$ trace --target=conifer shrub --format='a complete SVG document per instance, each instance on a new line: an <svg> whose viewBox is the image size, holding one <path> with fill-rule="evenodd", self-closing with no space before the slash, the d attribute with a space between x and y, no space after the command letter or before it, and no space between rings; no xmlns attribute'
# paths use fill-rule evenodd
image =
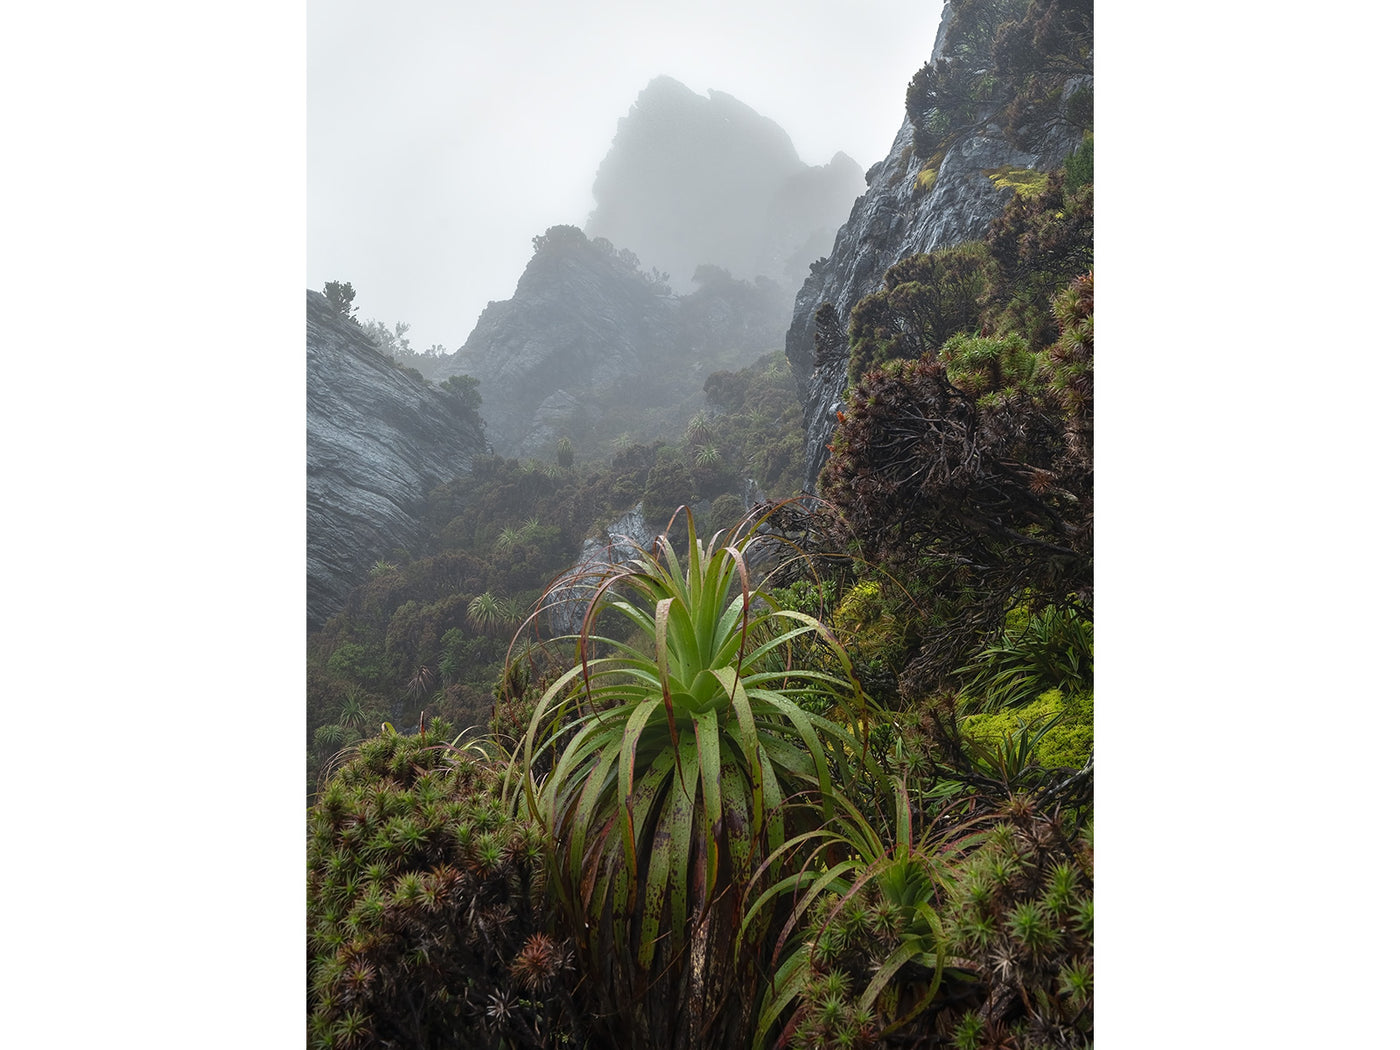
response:
<svg viewBox="0 0 1400 1050"><path fill-rule="evenodd" d="M1056 341L1060 331L1051 305L1055 295L1077 277L1093 270L1093 182L1069 191L1065 173L1062 169L1050 174L1043 192L1013 196L1002 213L990 224L985 242L994 266L985 294L984 322L997 332L1013 331L1024 335L1032 349L1041 349Z"/></svg>
<svg viewBox="0 0 1400 1050"><path fill-rule="evenodd" d="M988 282L988 258L985 246L978 242L969 242L927 254L912 255L893 264L884 275L882 289L862 299L851 313L848 379L854 385L871 368L889 361L914 359L937 351L952 334L977 329L981 300Z"/></svg>
<svg viewBox="0 0 1400 1050"><path fill-rule="evenodd" d="M319 1048L524 1047L576 1047L570 994L573 953L550 929L541 873L542 841L538 829L514 816L502 772L505 763L484 746L449 745L449 725L437 718L419 732L401 735L389 729L360 745L326 785L310 814L308 848L308 1046Z"/></svg>
<svg viewBox="0 0 1400 1050"><path fill-rule="evenodd" d="M1091 828L1076 829L1062 814L1013 798L1004 810L1003 819L987 836L981 847L953 870L945 914L949 976L968 993L963 1001L942 1011L935 1019L934 1030L964 1050L1030 1050L1037 1047L1088 1048L1093 1042L1093 868Z"/></svg>
<svg viewBox="0 0 1400 1050"><path fill-rule="evenodd" d="M643 493L643 508L645 516L650 520L668 520L678 507L692 500L695 489L695 476L681 453L673 447L663 445L657 454L655 464L648 472Z"/></svg>
<svg viewBox="0 0 1400 1050"><path fill-rule="evenodd" d="M731 493L724 493L714 499L710 507L708 527L706 531L710 534L730 530L740 522L744 513L742 501Z"/></svg>
<svg viewBox="0 0 1400 1050"><path fill-rule="evenodd" d="M1093 132L1086 132L1079 146L1067 157L1064 165L1065 171L1065 191L1071 195L1077 192L1080 188L1093 182Z"/></svg>

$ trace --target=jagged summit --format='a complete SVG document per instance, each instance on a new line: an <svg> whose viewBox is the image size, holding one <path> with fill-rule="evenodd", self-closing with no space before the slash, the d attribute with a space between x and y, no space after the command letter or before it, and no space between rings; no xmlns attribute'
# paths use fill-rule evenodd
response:
<svg viewBox="0 0 1400 1050"><path fill-rule="evenodd" d="M592 190L597 204L584 230L638 254L644 266L667 272L677 293L690 292L695 268L703 263L722 267L737 277L769 276L795 288L805 274L811 245L827 244L863 185L858 166L842 153L825 166L813 167L802 162L785 130L726 92L712 90L702 97L671 77L658 76L646 86L619 125L611 148L601 164Z"/></svg>
<svg viewBox="0 0 1400 1050"><path fill-rule="evenodd" d="M867 186L797 292L785 349L795 377L805 390L806 488L814 492L846 386L849 355L844 341L852 310L862 298L880 288L886 270L902 258L981 238L1013 193L989 176L1006 169L1048 171L1060 165L1081 139L1082 126L1068 115L1075 98L1092 100L1092 31L1081 29L1090 51L1079 57L1080 69L1063 54L1056 61L1068 71L1057 74L1058 86L1039 107L1020 111L1021 128L1002 127L1017 111L1004 105L1016 82L1004 76L999 91L957 113L958 98L942 99L930 90L920 113L922 130L911 119L907 97L905 115L886 158L869 168ZM929 63L913 80L924 83L941 61L966 68L966 78L986 90L982 79L993 62L990 37L977 35L977 5L962 3L946 7ZM1081 25L1072 16L1092 7L1086 0L1074 0L1071 16L1059 11L1055 24ZM830 304L828 347L820 346L819 317L824 304ZM955 115L934 131L940 106ZM1050 36L1069 54L1074 50L1057 36Z"/></svg>
<svg viewBox="0 0 1400 1050"><path fill-rule="evenodd" d="M609 418L627 418L615 427L641 435L639 417L645 409L671 405L681 389L698 396L706 375L715 369L746 363L779 344L791 301L771 282L752 283L735 279L721 268L700 266L696 291L677 297L657 273L643 271L635 254L602 238L590 238L574 226L556 226L535 240L536 251L510 300L490 304L449 368L479 378L488 435L497 453L550 458L560 437L567 436L583 454L605 439Z"/></svg>

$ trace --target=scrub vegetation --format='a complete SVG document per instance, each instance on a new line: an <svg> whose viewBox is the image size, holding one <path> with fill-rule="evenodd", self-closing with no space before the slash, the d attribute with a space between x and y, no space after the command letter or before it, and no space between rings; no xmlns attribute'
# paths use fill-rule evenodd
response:
<svg viewBox="0 0 1400 1050"><path fill-rule="evenodd" d="M803 493L801 400L780 352L703 380L703 403L650 444L621 439L591 456L565 437L550 462L481 457L471 474L433 491L424 547L385 555L308 646L308 1038L310 1047L673 1048L865 1047L1074 1048L1093 1046L1093 201L1091 107L1075 106L1087 135L1063 168L1017 182L984 240L901 260L850 314L848 387L818 494ZM953 60L920 72L909 90L925 147L986 112L1027 136L1092 58L1088 5L1061 0L955 3ZM659 526L655 544L570 581L583 599L582 627L557 635L545 596L603 525L638 504ZM749 478L770 497L747 507L738 495Z"/></svg>

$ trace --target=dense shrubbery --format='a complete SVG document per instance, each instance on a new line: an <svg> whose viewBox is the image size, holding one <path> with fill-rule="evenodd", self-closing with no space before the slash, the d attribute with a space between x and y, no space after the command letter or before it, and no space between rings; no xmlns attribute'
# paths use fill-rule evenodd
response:
<svg viewBox="0 0 1400 1050"><path fill-rule="evenodd" d="M1085 770L1075 773L1088 751L1092 699L1051 690L1020 710L1021 720L1073 715L1072 732L1022 746L990 716L969 719L950 738L870 704L842 638L898 661L902 597L868 578L851 584L833 610L831 584L801 580L766 593L751 560L755 531L703 548L690 528L688 557L666 547L597 581L589 622L569 661L523 646L497 694L524 732L518 764L487 747L445 748L448 727L439 720L403 737L389 729L350 751L312 808L308 924L310 1041L317 1046L758 1046L890 1046L933 1038L973 1047L1085 1046L1092 1033L1092 859L1083 829ZM377 665L366 648L344 643L328 663L342 673L372 673ZM1062 629L1039 652L1074 648ZM790 602L830 614L832 630ZM614 641L596 632L611 622Z"/></svg>
<svg viewBox="0 0 1400 1050"><path fill-rule="evenodd" d="M992 123L1004 130L1013 142L1024 147L1046 127L1059 121L1086 129L1092 127L1092 91L1077 79L1093 71L1093 0L952 0L944 56L918 70L906 91L906 112L915 129L914 148L921 158L940 151L954 135Z"/></svg>
<svg viewBox="0 0 1400 1050"><path fill-rule="evenodd" d="M892 267L882 289L859 304L851 316L851 388L823 475L823 492L837 511L826 543L854 542L862 554L902 581L915 607L918 655L902 671L905 690L916 696L955 677L958 668L996 637L1007 610L1020 601L1078 609L1092 619L1093 471L1092 182L1066 197L1063 171L1053 173L1040 193L1014 197L992 225L981 253L962 255L976 275L976 311L947 295L940 256L921 256Z"/></svg>
<svg viewBox="0 0 1400 1050"><path fill-rule="evenodd" d="M311 814L308 859L309 1046L326 1048L529 1047L571 1047L571 948L552 934L542 876L542 837L536 825L516 818L502 789L501 763L480 747L463 751L448 744L443 723L407 735L386 731L363 744L327 784Z"/></svg>
<svg viewBox="0 0 1400 1050"><path fill-rule="evenodd" d="M913 359L938 350L950 336L976 328L988 280L988 252L982 243L969 243L907 258L893 265L884 276L884 289L863 299L851 313L849 377L853 384L873 366L894 360Z"/></svg>

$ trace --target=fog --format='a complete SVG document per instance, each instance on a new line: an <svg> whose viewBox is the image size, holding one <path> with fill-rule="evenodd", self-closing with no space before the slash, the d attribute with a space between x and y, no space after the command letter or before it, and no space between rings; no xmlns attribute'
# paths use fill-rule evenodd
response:
<svg viewBox="0 0 1400 1050"><path fill-rule="evenodd" d="M590 187L621 119L652 78L667 74L702 96L712 89L732 95L787 131L802 162L820 166L843 150L864 169L884 156L900 124L905 84L932 51L941 4L881 1L857 4L823 0L689 4L524 2L508 5L443 1L390 5L359 0L312 0L308 6L307 127L307 286L319 290L328 279L353 282L361 317L409 324L413 349L460 347L488 300L510 298L535 236L556 223L584 226L594 205Z"/></svg>

